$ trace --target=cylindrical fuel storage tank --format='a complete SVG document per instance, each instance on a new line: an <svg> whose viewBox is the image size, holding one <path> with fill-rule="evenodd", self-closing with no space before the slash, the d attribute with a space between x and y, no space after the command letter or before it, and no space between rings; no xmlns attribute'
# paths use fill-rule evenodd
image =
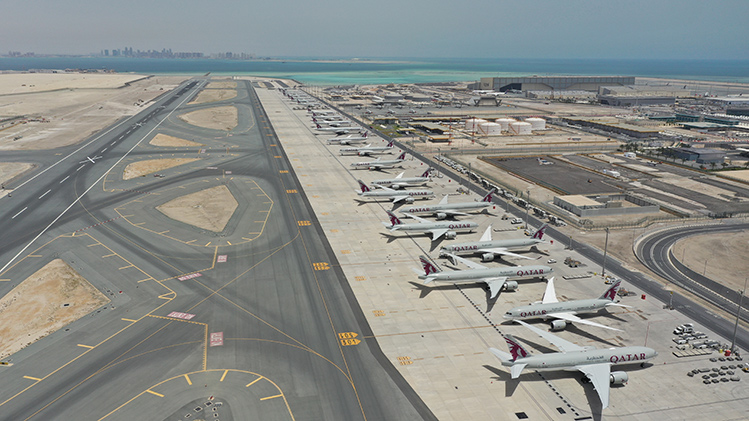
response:
<svg viewBox="0 0 749 421"><path fill-rule="evenodd" d="M487 121L483 119L479 119L473 118L475 119L467 119L465 123L465 129L469 131L473 131L474 132L478 130L478 125L482 123L486 123Z"/></svg>
<svg viewBox="0 0 749 421"><path fill-rule="evenodd" d="M493 122L488 122L479 124L478 129L479 133L486 136L497 136L501 134L501 125Z"/></svg>
<svg viewBox="0 0 749 421"><path fill-rule="evenodd" d="M495 120L496 122L497 123L501 125L501 130L506 132L509 131L509 125L514 122L516 122L516 120L509 118L500 118Z"/></svg>
<svg viewBox="0 0 749 421"><path fill-rule="evenodd" d="M533 117L525 119L525 122L530 123L533 131L544 130L545 130L546 121L544 119L535 117Z"/></svg>
<svg viewBox="0 0 749 421"><path fill-rule="evenodd" d="M532 134L531 125L530 123L522 122L515 122L510 124L510 133L518 135L528 135Z"/></svg>

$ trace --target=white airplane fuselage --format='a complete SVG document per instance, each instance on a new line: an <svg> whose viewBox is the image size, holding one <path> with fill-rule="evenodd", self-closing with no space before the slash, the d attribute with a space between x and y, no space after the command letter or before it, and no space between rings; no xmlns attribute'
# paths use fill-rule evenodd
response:
<svg viewBox="0 0 749 421"><path fill-rule="evenodd" d="M403 224L397 225L391 228L391 231L403 231L413 233L429 233L433 230L447 229L457 233L462 233L473 232L478 227L477 223L470 221L453 221L449 222L418 223L414 224Z"/></svg>
<svg viewBox="0 0 749 421"><path fill-rule="evenodd" d="M599 364L608 363L613 365L634 364L640 364L657 356L657 352L650 348L639 346L602 349L591 349L579 351L572 351L564 353L550 353L528 356L530 357L519 358L514 361L502 361L503 366L512 366L516 364L526 364L525 368L537 370L557 370L578 371L577 367L592 364Z"/></svg>
<svg viewBox="0 0 749 421"><path fill-rule="evenodd" d="M343 155L358 155L362 156L366 155L383 154L392 154L395 148L391 146L392 147L380 147L342 148L338 151Z"/></svg>
<svg viewBox="0 0 749 421"><path fill-rule="evenodd" d="M607 299L593 298L595 299L587 299L562 302L548 303L540 303L524 306L516 307L506 312L503 317L510 320L544 319L553 318L554 313L570 313L574 314L589 313L594 313L599 311L613 302Z"/></svg>
<svg viewBox="0 0 749 421"><path fill-rule="evenodd" d="M361 192L357 193L362 197L367 198L378 198L391 200L395 197L407 196L413 200L424 199L428 199L434 195L433 191L427 190L414 190L403 192L397 192L377 190L378 191Z"/></svg>
<svg viewBox="0 0 749 421"><path fill-rule="evenodd" d="M405 161L401 159L397 159L395 160L366 161L354 163L353 162L350 166L354 168L382 169L393 168Z"/></svg>
<svg viewBox="0 0 749 421"><path fill-rule="evenodd" d="M412 177L408 178L392 179L378 180L372 181L371 184L380 186L384 186L397 189L397 188L406 187L420 186L424 185L430 181L429 177Z"/></svg>
<svg viewBox="0 0 749 421"><path fill-rule="evenodd" d="M517 239L513 239L501 240L458 243L444 246L441 249L440 254L447 253L461 255L469 255L479 253L482 249L503 248L510 249L528 247L533 246L544 241L530 238L521 238Z"/></svg>
<svg viewBox="0 0 749 421"><path fill-rule="evenodd" d="M418 206L407 207L400 210L401 213L409 215L436 215L443 211L472 211L481 210L491 206L494 204L487 202L465 202L467 203L442 204L438 204Z"/></svg>
<svg viewBox="0 0 749 421"><path fill-rule="evenodd" d="M420 275L418 279L431 279L436 282L448 282L471 281L490 278L499 278L503 277L510 278L526 278L543 277L554 271L551 267L540 265L532 265L528 266L522 266L498 268L471 269L449 272L440 272L427 275Z"/></svg>

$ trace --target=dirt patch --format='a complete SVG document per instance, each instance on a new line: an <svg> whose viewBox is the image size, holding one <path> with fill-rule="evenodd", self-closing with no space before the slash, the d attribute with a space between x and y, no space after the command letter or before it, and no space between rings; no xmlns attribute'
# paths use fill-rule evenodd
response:
<svg viewBox="0 0 749 421"><path fill-rule="evenodd" d="M9 180L10 180L28 170L34 167L34 165L29 163L0 163L0 183L4 183Z"/></svg>
<svg viewBox="0 0 749 421"><path fill-rule="evenodd" d="M743 289L746 276L749 271L749 251L747 237L745 232L738 232L729 234L692 236L678 241L673 248L674 257L694 271L716 281L730 289L736 290Z"/></svg>
<svg viewBox="0 0 749 421"><path fill-rule="evenodd" d="M202 146L203 144L196 142L167 135L163 134L158 134L148 143L154 146L165 147L187 147Z"/></svg>
<svg viewBox="0 0 749 421"><path fill-rule="evenodd" d="M180 115L179 118L191 125L212 129L229 131L238 125L238 116L237 109L233 106L224 106L194 111Z"/></svg>
<svg viewBox="0 0 749 421"><path fill-rule="evenodd" d="M218 232L223 231L238 205L234 197L226 186L217 186L177 198L155 208L172 219L207 230Z"/></svg>
<svg viewBox="0 0 749 421"><path fill-rule="evenodd" d="M62 260L56 258L14 288L0 300L0 358L5 358L47 335L84 316L109 301L107 297L95 288Z"/></svg>
<svg viewBox="0 0 749 421"><path fill-rule="evenodd" d="M237 96L237 91L228 89L203 89L194 100L188 104L196 104L220 101L233 98Z"/></svg>
<svg viewBox="0 0 749 421"><path fill-rule="evenodd" d="M128 180L160 171L187 163L193 162L198 160L198 158L169 158L167 159L158 159L135 162L128 165L126 167L123 174L123 180Z"/></svg>
<svg viewBox="0 0 749 421"><path fill-rule="evenodd" d="M234 81L214 81L209 83L206 87L206 89L234 89L237 87L237 83Z"/></svg>

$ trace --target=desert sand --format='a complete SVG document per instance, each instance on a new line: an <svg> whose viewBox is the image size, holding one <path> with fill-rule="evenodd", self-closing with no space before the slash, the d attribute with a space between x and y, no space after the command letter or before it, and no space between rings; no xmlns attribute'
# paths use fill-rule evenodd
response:
<svg viewBox="0 0 749 421"><path fill-rule="evenodd" d="M123 173L123 180L128 180L158 172L159 171L177 166L187 163L193 162L198 160L198 158L169 158L165 159L159 159L140 161L127 165Z"/></svg>
<svg viewBox="0 0 749 421"><path fill-rule="evenodd" d="M203 89L197 96L190 104L197 104L220 101L233 98L237 96L237 91L228 89Z"/></svg>
<svg viewBox="0 0 749 421"><path fill-rule="evenodd" d="M4 184L6 181L10 180L28 170L34 167L34 165L29 163L16 163L12 162L10 163L0 163L0 183Z"/></svg>
<svg viewBox="0 0 749 421"><path fill-rule="evenodd" d="M727 287L728 289L739 290L744 288L744 283L749 272L749 250L745 233L738 232L730 234L693 236L679 241L674 245L673 250L674 257L694 271L704 275Z"/></svg>
<svg viewBox="0 0 749 421"><path fill-rule="evenodd" d="M179 197L155 208L167 216L178 221L204 229L216 232L223 231L234 212L239 205L227 187L222 185Z"/></svg>
<svg viewBox="0 0 749 421"><path fill-rule="evenodd" d="M194 111L180 115L179 118L188 123L197 126L212 129L229 131L238 125L238 118L237 109L233 106L218 107Z"/></svg>
<svg viewBox="0 0 749 421"><path fill-rule="evenodd" d="M165 147L193 147L202 146L203 144L197 142L191 141L184 139L163 134L158 134L148 143L154 146Z"/></svg>
<svg viewBox="0 0 749 421"><path fill-rule="evenodd" d="M84 316L109 301L107 297L95 288L62 260L56 258L14 288L0 300L0 358L4 358L47 335Z"/></svg>

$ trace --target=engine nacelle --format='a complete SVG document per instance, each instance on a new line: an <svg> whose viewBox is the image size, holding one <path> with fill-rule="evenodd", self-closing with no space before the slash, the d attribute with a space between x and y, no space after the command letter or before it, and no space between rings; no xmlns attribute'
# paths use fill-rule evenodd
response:
<svg viewBox="0 0 749 421"><path fill-rule="evenodd" d="M358 152L358 155L361 156L365 156L368 154L365 152Z"/></svg>
<svg viewBox="0 0 749 421"><path fill-rule="evenodd" d="M405 199L405 202L409 204L413 204L415 199L413 197L409 197Z"/></svg>
<svg viewBox="0 0 749 421"><path fill-rule="evenodd" d="M442 220L446 218L447 216L447 214L443 212L439 212L436 214L437 220Z"/></svg>
<svg viewBox="0 0 749 421"><path fill-rule="evenodd" d="M483 255L482 253L481 260L483 262L489 262L493 261L495 257L494 253L484 253Z"/></svg>
<svg viewBox="0 0 749 421"><path fill-rule="evenodd" d="M516 291L518 288L518 283L515 281L506 281L503 286L503 291Z"/></svg>
<svg viewBox="0 0 749 421"><path fill-rule="evenodd" d="M621 385L627 382L628 380L628 375L626 372L620 371L614 371L616 372L611 372L610 377L610 383L614 385Z"/></svg>
<svg viewBox="0 0 749 421"><path fill-rule="evenodd" d="M449 231L444 234L444 236L445 238L451 240L456 238L457 237L457 233L454 231Z"/></svg>
<svg viewBox="0 0 749 421"><path fill-rule="evenodd" d="M397 190L401 188L401 185L397 184L393 184L389 187L392 189Z"/></svg>
<svg viewBox="0 0 749 421"><path fill-rule="evenodd" d="M562 320L554 320L550 322L550 326L552 331L557 331L564 330L566 327L566 321Z"/></svg>

